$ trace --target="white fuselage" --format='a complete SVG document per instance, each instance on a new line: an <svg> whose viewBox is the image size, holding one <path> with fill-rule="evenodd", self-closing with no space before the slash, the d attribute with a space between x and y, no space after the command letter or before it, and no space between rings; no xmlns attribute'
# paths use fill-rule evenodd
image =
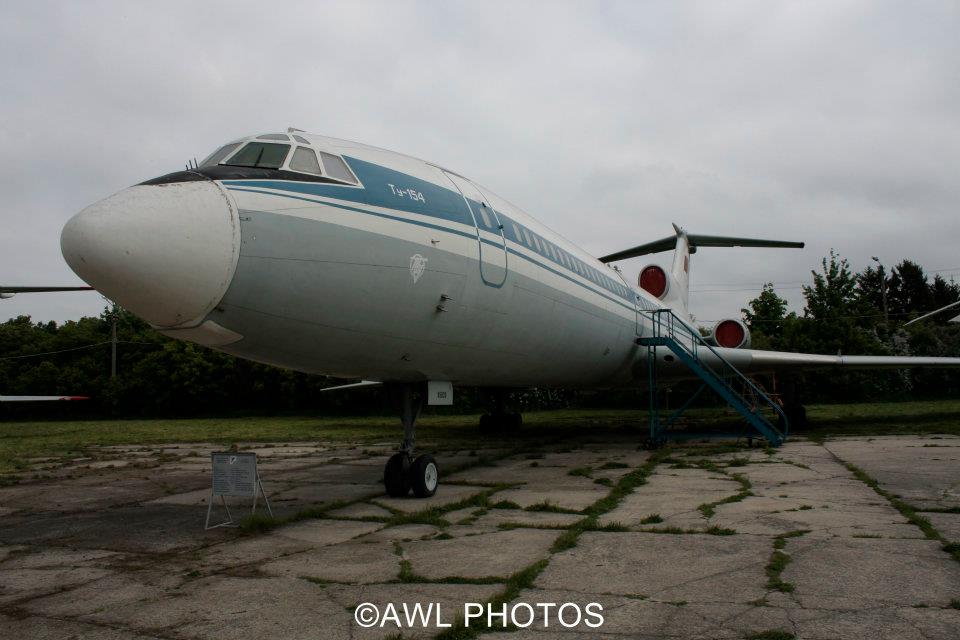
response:
<svg viewBox="0 0 960 640"><path fill-rule="evenodd" d="M341 157L354 175L341 180L299 180L288 157L281 171L251 176L229 174L228 168L183 172L131 187L84 210L68 223L61 238L65 259L82 278L168 335L206 345L243 358L310 373L388 381L446 380L465 385L602 387L628 384L645 375L646 350L634 342L645 331L643 311L662 307L652 296L626 283L616 272L485 188L428 162L356 143L316 136L298 137L322 155ZM682 365L667 363L667 368L682 371Z"/></svg>

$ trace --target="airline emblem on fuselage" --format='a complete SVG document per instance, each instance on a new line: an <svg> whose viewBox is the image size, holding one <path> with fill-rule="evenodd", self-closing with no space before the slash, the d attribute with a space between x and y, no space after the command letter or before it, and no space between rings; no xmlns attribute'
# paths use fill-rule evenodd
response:
<svg viewBox="0 0 960 640"><path fill-rule="evenodd" d="M428 259L419 254L414 254L410 259L409 270L415 284L424 273L426 264Z"/></svg>

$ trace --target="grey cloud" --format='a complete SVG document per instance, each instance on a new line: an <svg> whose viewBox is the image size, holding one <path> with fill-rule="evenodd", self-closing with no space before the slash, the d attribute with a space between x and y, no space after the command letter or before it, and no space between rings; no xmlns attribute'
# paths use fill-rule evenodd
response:
<svg viewBox="0 0 960 640"><path fill-rule="evenodd" d="M960 10L953 4L880 2L780 3L581 2L233 3L13 3L0 9L0 78L5 93L0 105L0 185L8 206L0 233L0 283L74 283L59 254L59 228L74 211L127 185L176 169L234 136L293 126L411 153L461 171L518 205L596 255L666 235L673 221L695 231L807 240L806 251L706 250L694 256L693 289L733 289L803 280L832 246L860 269L876 254L889 263L908 256L933 269L960 266L954 247L958 233L960 140ZM0 303L0 318L26 313L38 319L64 319L97 312L103 303L96 295L19 296ZM700 292L693 295L692 309L703 320L736 315L753 291ZM781 290L799 311L799 289ZM632 279L643 263L637 260L622 265Z"/></svg>

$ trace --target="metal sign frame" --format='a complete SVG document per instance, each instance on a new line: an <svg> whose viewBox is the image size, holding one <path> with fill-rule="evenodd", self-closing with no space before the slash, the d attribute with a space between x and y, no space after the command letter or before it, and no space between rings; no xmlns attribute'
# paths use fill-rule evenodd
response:
<svg viewBox="0 0 960 640"><path fill-rule="evenodd" d="M211 466L212 472L211 489L205 523L205 530L221 527L239 527L226 501L226 497L252 497L253 501L250 515L254 515L257 507L258 495L262 495L269 515L273 516L272 509L264 489L258 469L256 453L252 452L211 452ZM214 501L218 495L227 515L227 520L214 525L210 524Z"/></svg>

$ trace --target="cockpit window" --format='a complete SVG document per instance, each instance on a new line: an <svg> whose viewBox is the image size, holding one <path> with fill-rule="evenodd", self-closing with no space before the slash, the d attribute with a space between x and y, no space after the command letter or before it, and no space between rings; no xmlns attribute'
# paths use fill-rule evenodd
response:
<svg viewBox="0 0 960 640"><path fill-rule="evenodd" d="M338 156L321 151L320 153L327 175L338 180L352 184L358 184L356 179L344 161Z"/></svg>
<svg viewBox="0 0 960 640"><path fill-rule="evenodd" d="M240 146L240 143L230 143L218 149L201 162L199 166L202 167L216 165L220 162Z"/></svg>
<svg viewBox="0 0 960 640"><path fill-rule="evenodd" d="M257 139L264 140L270 140L289 141L289 137L285 134L265 134L257 137Z"/></svg>
<svg viewBox="0 0 960 640"><path fill-rule="evenodd" d="M322 173L315 153L312 149L304 147L297 147L290 163L289 168L294 171L303 172L318 175Z"/></svg>
<svg viewBox="0 0 960 640"><path fill-rule="evenodd" d="M310 144L308 140L299 135L293 134L293 137L295 140L304 144Z"/></svg>
<svg viewBox="0 0 960 640"><path fill-rule="evenodd" d="M279 169L283 164L291 145L254 142L250 142L223 164L236 166Z"/></svg>

